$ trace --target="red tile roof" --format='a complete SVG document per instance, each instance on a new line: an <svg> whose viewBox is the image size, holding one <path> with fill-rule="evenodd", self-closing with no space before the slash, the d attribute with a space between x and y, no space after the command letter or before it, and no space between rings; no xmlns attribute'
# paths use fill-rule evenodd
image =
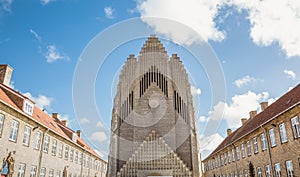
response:
<svg viewBox="0 0 300 177"><path fill-rule="evenodd" d="M27 115L29 119L31 119L52 131L65 139L69 141L72 141L72 136L75 132L69 128L63 125L61 121L59 119L55 118L52 117L45 112L41 110L41 109L34 105L33 112L32 116ZM15 104L14 101L7 93L12 94L17 97L20 98L29 100L34 103L34 102L25 96L9 87L1 83L0 84L0 101L1 101L5 104L13 108L18 111L23 112L25 115L24 111ZM76 144L85 149L92 154L99 158L101 158L82 138L78 137L77 140Z"/></svg>
<svg viewBox="0 0 300 177"><path fill-rule="evenodd" d="M257 129L262 125L263 125L284 112L288 109L300 103L300 84L297 85L297 86L285 94L272 104L268 106L265 110L261 112L254 117L247 120L244 125L243 125L239 128L226 137L222 143L209 155L206 159L210 158L211 156L235 142Z"/></svg>

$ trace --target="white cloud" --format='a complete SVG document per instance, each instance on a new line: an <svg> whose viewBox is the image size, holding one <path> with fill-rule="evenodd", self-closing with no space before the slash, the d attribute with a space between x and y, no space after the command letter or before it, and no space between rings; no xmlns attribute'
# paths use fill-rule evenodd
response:
<svg viewBox="0 0 300 177"><path fill-rule="evenodd" d="M79 121L80 124L86 124L90 123L90 120L86 118L80 118Z"/></svg>
<svg viewBox="0 0 300 177"><path fill-rule="evenodd" d="M142 20L152 27L153 27L156 32L163 34L169 37L173 40L179 43L188 45L194 42L199 41L209 41L207 40L220 41L225 38L225 32L218 29L214 20L218 13L218 8L224 4L225 0L188 0L184 1L180 0L146 0L138 2L137 8L141 15ZM200 39L193 34L191 34L183 27L182 29L174 28L174 23L158 20L160 19L148 19L144 17L154 17L168 19L178 22L187 26L195 31L199 33L202 38Z"/></svg>
<svg viewBox="0 0 300 177"><path fill-rule="evenodd" d="M200 116L198 120L200 122L207 122L209 120L204 116Z"/></svg>
<svg viewBox="0 0 300 177"><path fill-rule="evenodd" d="M296 79L296 75L294 71L285 69L284 71L284 75L285 73L289 79L290 77L293 81L294 80Z"/></svg>
<svg viewBox="0 0 300 177"><path fill-rule="evenodd" d="M105 127L104 126L102 122L98 121L96 125L96 127L101 128Z"/></svg>
<svg viewBox="0 0 300 177"><path fill-rule="evenodd" d="M236 6L240 10L246 10L249 14L248 18L251 24L250 35L254 43L263 46L269 46L275 42L279 44L281 48L286 54L289 57L296 56L300 56L300 32L300 0L250 0L230 0L231 4Z"/></svg>
<svg viewBox="0 0 300 177"><path fill-rule="evenodd" d="M37 106L41 109L45 109L43 108L50 107L51 105L52 100L53 102L53 98L48 97L44 95L38 95L38 97L35 97L30 94L32 93L27 92L23 94L25 95L24 96L28 97L30 99L35 102L36 106Z"/></svg>
<svg viewBox="0 0 300 177"><path fill-rule="evenodd" d="M191 94L194 96L202 94L201 93L201 89L199 88L194 87L196 86L191 85Z"/></svg>
<svg viewBox="0 0 300 177"><path fill-rule="evenodd" d="M69 60L69 57L66 55L62 53L57 49L55 45L48 45L47 47L47 51L45 55L46 58L48 63L51 63L58 60Z"/></svg>
<svg viewBox="0 0 300 177"><path fill-rule="evenodd" d="M113 9L110 7L106 7L104 8L105 16L110 19L111 19L115 18L114 14L112 13L114 13L114 9Z"/></svg>
<svg viewBox="0 0 300 177"><path fill-rule="evenodd" d="M238 88L239 86L239 88L252 82L252 83L255 82L259 81L263 81L264 80L257 79L248 75L247 75L242 78L234 81L234 83Z"/></svg>
<svg viewBox="0 0 300 177"><path fill-rule="evenodd" d="M107 135L103 132L95 132L91 135L90 139L96 142L102 142L106 140L107 140Z"/></svg>
<svg viewBox="0 0 300 177"><path fill-rule="evenodd" d="M226 121L229 128L236 128L240 126L241 126L241 118L248 118L249 116L249 112L253 110L257 110L259 107L261 102L267 99L268 99L269 95L268 92L265 92L257 94L251 91L248 91L247 93L240 95L236 95L231 98L231 102L228 104L229 103L220 102L216 104L213 108L213 110L209 112L209 115L207 119L212 120L219 120L223 118Z"/></svg>
<svg viewBox="0 0 300 177"><path fill-rule="evenodd" d="M30 33L33 34L33 35L37 41L41 42L41 37L32 29L30 29Z"/></svg>
<svg viewBox="0 0 300 177"><path fill-rule="evenodd" d="M57 0L40 0L41 4L43 5L47 5L48 3L56 1Z"/></svg>
<svg viewBox="0 0 300 177"><path fill-rule="evenodd" d="M11 5L13 2L13 0L0 0L0 16L1 14L1 13L6 12L11 12ZM2 11L4 12L1 12Z"/></svg>
<svg viewBox="0 0 300 177"><path fill-rule="evenodd" d="M212 152L224 139L222 136L217 133L207 136L200 135L200 150L202 155L203 155L202 157L203 159L207 157L204 156L206 156Z"/></svg>

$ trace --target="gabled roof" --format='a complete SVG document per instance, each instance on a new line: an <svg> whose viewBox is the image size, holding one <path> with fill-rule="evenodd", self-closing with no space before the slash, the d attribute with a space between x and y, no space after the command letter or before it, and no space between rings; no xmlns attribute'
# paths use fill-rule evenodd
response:
<svg viewBox="0 0 300 177"><path fill-rule="evenodd" d="M63 125L59 119L55 118L52 117L45 112L41 110L41 109L34 105L33 109L33 113L32 116L28 116L30 115L24 113L24 112L21 108L16 105L13 99L17 97L18 99L29 100L33 103L35 103L34 102L25 96L11 88L1 83L0 84L0 101L14 109L19 112L21 112L25 115L30 119L47 128L56 134L69 141L75 142L72 141L72 136L69 135L75 133L75 132L69 128ZM76 144L97 157L102 159L82 138L78 137L77 140Z"/></svg>
<svg viewBox="0 0 300 177"><path fill-rule="evenodd" d="M259 128L266 123L270 121L284 112L296 105L300 103L300 84L299 84L291 90L285 94L272 104L268 106L265 110L261 112L254 117L249 119L239 128L233 132L223 140L223 141L206 159L210 158L211 156L230 145L245 136Z"/></svg>

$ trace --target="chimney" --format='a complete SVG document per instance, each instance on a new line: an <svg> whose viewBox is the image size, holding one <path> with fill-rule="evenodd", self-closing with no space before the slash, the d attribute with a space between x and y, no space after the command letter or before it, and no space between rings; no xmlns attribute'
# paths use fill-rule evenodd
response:
<svg viewBox="0 0 300 177"><path fill-rule="evenodd" d="M228 136L232 133L232 129L227 129L227 136Z"/></svg>
<svg viewBox="0 0 300 177"><path fill-rule="evenodd" d="M264 111L268 106L268 102L262 102L260 103L261 107L261 111Z"/></svg>
<svg viewBox="0 0 300 177"><path fill-rule="evenodd" d="M63 120L61 121L64 126L67 127L67 120Z"/></svg>
<svg viewBox="0 0 300 177"><path fill-rule="evenodd" d="M256 111L251 111L249 112L250 118L250 119L256 116L257 115L257 111L255 110Z"/></svg>
<svg viewBox="0 0 300 177"><path fill-rule="evenodd" d="M76 131L78 137L80 138L81 136L81 131L79 130Z"/></svg>
<svg viewBox="0 0 300 177"><path fill-rule="evenodd" d="M57 113L52 113L52 117L56 119L59 119L59 114Z"/></svg>
<svg viewBox="0 0 300 177"><path fill-rule="evenodd" d="M243 126L246 122L248 120L246 119L248 118L242 118L241 120Z"/></svg>
<svg viewBox="0 0 300 177"><path fill-rule="evenodd" d="M0 67L0 83L4 84L4 85L8 86L10 85L11 75L12 77L13 68L7 64L1 64Z"/></svg>

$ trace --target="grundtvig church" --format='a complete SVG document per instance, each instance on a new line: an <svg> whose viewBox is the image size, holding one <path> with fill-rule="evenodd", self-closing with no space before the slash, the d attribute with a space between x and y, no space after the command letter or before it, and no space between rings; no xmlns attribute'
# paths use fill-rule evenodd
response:
<svg viewBox="0 0 300 177"><path fill-rule="evenodd" d="M159 39L152 34L142 48L137 58L133 55L129 56L121 72L114 102L111 125L111 137L108 170L108 176L127 177L170 176L193 177L201 177L199 147L198 143L197 126L193 103L188 76L184 67L179 57L174 53L170 58Z"/></svg>

